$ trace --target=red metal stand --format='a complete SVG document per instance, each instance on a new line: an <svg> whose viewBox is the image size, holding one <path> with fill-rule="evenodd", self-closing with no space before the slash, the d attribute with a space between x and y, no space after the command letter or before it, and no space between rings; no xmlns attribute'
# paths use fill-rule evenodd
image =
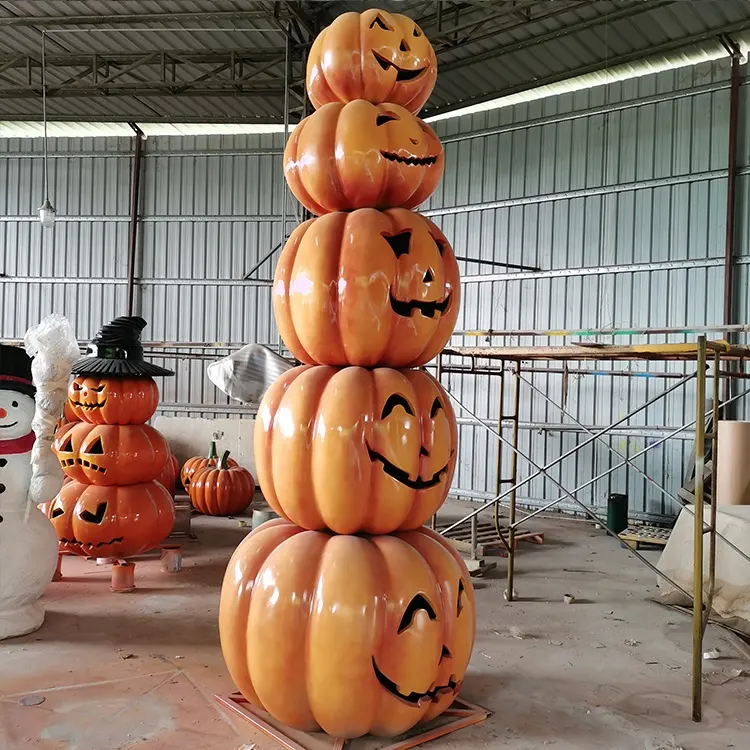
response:
<svg viewBox="0 0 750 750"><path fill-rule="evenodd" d="M453 703L440 717L397 738L383 740L386 744L380 745L377 750L407 750L469 726L483 722L489 717L491 712L457 698ZM244 719L261 732L286 750L312 750L291 737L283 730L272 724L269 716L250 704L238 691L227 697L215 695L214 699L223 707ZM312 734L297 732L298 736L306 736L316 740L318 744L328 741L330 750L341 750L346 746L352 747L358 740L347 740L339 738L329 737L321 733ZM373 740L367 736L361 739Z"/></svg>

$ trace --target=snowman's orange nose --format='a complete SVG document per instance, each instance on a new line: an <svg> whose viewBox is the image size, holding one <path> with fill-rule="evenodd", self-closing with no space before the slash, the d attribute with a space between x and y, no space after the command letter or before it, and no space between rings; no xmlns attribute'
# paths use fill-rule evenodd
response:
<svg viewBox="0 0 750 750"><path fill-rule="evenodd" d="M0 419L4 418L7 416L7 412L4 408L0 408Z"/></svg>

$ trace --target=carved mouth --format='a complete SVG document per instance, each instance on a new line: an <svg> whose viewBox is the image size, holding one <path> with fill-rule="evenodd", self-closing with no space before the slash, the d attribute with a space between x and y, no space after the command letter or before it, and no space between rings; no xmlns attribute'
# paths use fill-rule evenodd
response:
<svg viewBox="0 0 750 750"><path fill-rule="evenodd" d="M391 463L383 456L372 449L367 444L368 453L371 461L377 461L381 462L385 473L411 489L418 490L428 489L436 486L440 484L444 475L448 469L447 464L430 478L426 480L419 477L415 480L411 480L407 472Z"/></svg>
<svg viewBox="0 0 750 750"><path fill-rule="evenodd" d="M400 67L383 57L373 50L373 55L383 70L388 70L393 67L397 72L396 81L407 81L414 80L422 75L427 70L427 66L417 69L405 69Z"/></svg>
<svg viewBox="0 0 750 750"><path fill-rule="evenodd" d="M380 153L385 159L403 164L414 166L430 166L435 164L438 157L436 156L419 157L415 155L411 155L407 157L402 156L396 153L392 152L381 151Z"/></svg>
<svg viewBox="0 0 750 750"><path fill-rule="evenodd" d="M92 550L101 548L101 547L123 542L124 538L120 537L114 538L108 542L92 543L84 543L78 540L74 537L70 539L64 538L59 539L59 543L79 547L84 550L92 551Z"/></svg>
<svg viewBox="0 0 750 750"><path fill-rule="evenodd" d="M423 693L412 692L407 695L400 692L395 682L382 673L373 656L372 660L374 672L380 684L390 693L401 700L413 705L417 705L425 699L434 700L439 696L448 691L455 692L459 684L452 674L447 685L437 686Z"/></svg>
<svg viewBox="0 0 750 750"><path fill-rule="evenodd" d="M73 401L72 399L69 399L69 402L72 406L86 410L99 409L104 407L107 401L106 397L101 403L91 404L80 402Z"/></svg>
<svg viewBox="0 0 750 750"><path fill-rule="evenodd" d="M437 312L441 314L445 312L449 306L451 299L450 292L443 301L427 302L415 300L407 301L397 300L391 291L390 296L390 303L393 310L396 314L405 317L410 317L413 310L419 310L422 315L429 318L434 318Z"/></svg>
<svg viewBox="0 0 750 750"><path fill-rule="evenodd" d="M107 469L87 460L79 458L71 458L69 459L61 459L60 464L63 469L77 465L95 471L105 474Z"/></svg>

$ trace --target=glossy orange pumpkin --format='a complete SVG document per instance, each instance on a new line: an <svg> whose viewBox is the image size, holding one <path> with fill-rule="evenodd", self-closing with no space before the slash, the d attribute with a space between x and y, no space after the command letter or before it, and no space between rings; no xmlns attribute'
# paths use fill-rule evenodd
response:
<svg viewBox="0 0 750 750"><path fill-rule="evenodd" d="M223 655L234 683L250 702L265 709L276 719L293 728L308 731L320 729L335 737L352 738L368 733L392 737L440 714L453 700L460 689L473 644L475 621L475 600L469 575L459 556L443 538L426 528L390 536L350 536L303 530L280 519L263 524L246 537L233 554L225 574L220 603L219 628Z"/></svg>
<svg viewBox="0 0 750 750"><path fill-rule="evenodd" d="M72 411L78 419L94 424L116 424L125 425L145 423L152 417L158 404L159 395L158 387L152 378L100 377L80 375L71 383L68 393L68 403Z"/></svg>
<svg viewBox="0 0 750 750"><path fill-rule="evenodd" d="M139 554L161 543L172 530L175 518L173 501L166 489L156 482L151 482L126 486L97 486L71 481L63 486L56 499L39 507L50 519L58 536L61 551L67 551L86 556L123 558Z"/></svg>
<svg viewBox="0 0 750 750"><path fill-rule="evenodd" d="M455 417L445 391L433 377L423 371L299 366L283 374L270 386L260 405L255 426L255 460L260 484L267 502L279 515L306 529L329 529L337 533L389 533L397 529L414 529L425 523L446 499L456 462L457 431Z"/></svg>
<svg viewBox="0 0 750 750"><path fill-rule="evenodd" d="M445 346L455 325L460 303L459 270L450 244L435 223L419 214L403 209L378 210L362 209L350 213L336 212L305 222L293 231L281 255L276 269L273 291L274 313L282 339L296 358L310 364L412 367L427 363Z"/></svg>
<svg viewBox="0 0 750 750"><path fill-rule="evenodd" d="M255 483L249 471L242 467L228 465L229 453L227 450L219 460L216 466L207 466L195 472L191 478L188 493L193 507L201 513L214 516L223 516L240 514L251 504L255 490Z"/></svg>
<svg viewBox="0 0 750 750"><path fill-rule="evenodd" d="M403 108L393 104L372 104L362 99L345 104L335 103L328 104L300 122L290 137L284 153L284 170L289 187L299 202L315 214L362 208L416 207L432 195L442 175L444 164L443 148L433 129Z"/></svg>
<svg viewBox="0 0 750 750"><path fill-rule="evenodd" d="M176 482L180 472L178 459L171 452L164 467L156 479L163 486L168 490L173 497L174 497L176 489Z"/></svg>
<svg viewBox="0 0 750 750"><path fill-rule="evenodd" d="M437 72L437 60L431 44L417 24L406 16L375 9L370 9L360 13L349 12L338 16L333 23L317 36L308 57L307 70L307 94L316 109L329 102L347 102L362 98L374 103L388 102L400 105L415 114L425 104L435 85Z"/></svg>
<svg viewBox="0 0 750 750"><path fill-rule="evenodd" d="M216 466L218 461L218 455L215 441L210 441L209 450L207 456L196 456L187 459L182 468L180 474L181 483L186 491L189 491L190 484L193 474L199 470L209 466ZM228 458L228 466L237 466L237 462L234 459Z"/></svg>
<svg viewBox="0 0 750 750"><path fill-rule="evenodd" d="M56 455L65 474L76 481L104 486L121 485L131 485L150 481L158 477L163 469L169 455L169 449L164 438L158 431L146 424L132 425L99 425L82 422L64 425L56 434L52 449Z"/></svg>

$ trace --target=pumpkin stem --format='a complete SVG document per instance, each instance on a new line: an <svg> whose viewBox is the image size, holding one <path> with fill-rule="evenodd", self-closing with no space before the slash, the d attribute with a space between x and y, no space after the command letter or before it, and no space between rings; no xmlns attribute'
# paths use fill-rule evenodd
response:
<svg viewBox="0 0 750 750"><path fill-rule="evenodd" d="M228 470L228 460L230 455L230 451L228 450L224 452L219 460L217 469L222 470Z"/></svg>
<svg viewBox="0 0 750 750"><path fill-rule="evenodd" d="M218 456L216 442L212 440L210 443L208 456L206 457L210 460L216 459Z"/></svg>

